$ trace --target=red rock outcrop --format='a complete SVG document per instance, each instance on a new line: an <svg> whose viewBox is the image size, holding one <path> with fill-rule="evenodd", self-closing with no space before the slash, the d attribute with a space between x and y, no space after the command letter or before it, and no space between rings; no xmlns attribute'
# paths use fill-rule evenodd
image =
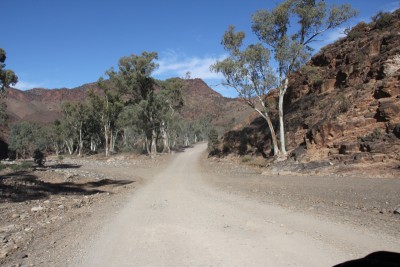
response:
<svg viewBox="0 0 400 267"><path fill-rule="evenodd" d="M347 36L321 49L301 70L290 77L290 83L285 100L285 120L287 145L288 150L293 150L301 146L307 149L298 160L306 161L326 159L343 161L374 160L389 159L400 160L400 9L393 13L368 24L361 23L354 27ZM229 133L224 140L227 145L236 143L229 139L233 133ZM266 151L270 146L268 139L263 145ZM238 147L232 147L232 150L238 152Z"/></svg>

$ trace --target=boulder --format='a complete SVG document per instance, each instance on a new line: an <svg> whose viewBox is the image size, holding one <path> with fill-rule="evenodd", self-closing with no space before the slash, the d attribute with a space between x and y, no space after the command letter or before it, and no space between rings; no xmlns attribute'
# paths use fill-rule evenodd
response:
<svg viewBox="0 0 400 267"><path fill-rule="evenodd" d="M360 144L358 143L344 143L340 145L339 149L339 153L342 154L349 154L356 153L360 152Z"/></svg>
<svg viewBox="0 0 400 267"><path fill-rule="evenodd" d="M393 123L400 123L400 99L396 98L384 98L379 100L379 105L377 115L382 121L385 121Z"/></svg>
<svg viewBox="0 0 400 267"><path fill-rule="evenodd" d="M400 207L399 207L392 212L395 214L400 215Z"/></svg>
<svg viewBox="0 0 400 267"><path fill-rule="evenodd" d="M400 124L398 124L394 127L393 132L393 134L398 138L400 138Z"/></svg>
<svg viewBox="0 0 400 267"><path fill-rule="evenodd" d="M36 206L38 207L32 207L31 210L33 212L38 212L43 210L45 209L41 206Z"/></svg>
<svg viewBox="0 0 400 267"><path fill-rule="evenodd" d="M307 154L307 149L302 145L296 148L296 149L292 151L290 156L296 161L302 161Z"/></svg>

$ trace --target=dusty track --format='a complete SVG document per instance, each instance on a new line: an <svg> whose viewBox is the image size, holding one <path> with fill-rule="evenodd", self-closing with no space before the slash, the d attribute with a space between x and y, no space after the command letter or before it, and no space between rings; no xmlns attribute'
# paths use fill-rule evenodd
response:
<svg viewBox="0 0 400 267"><path fill-rule="evenodd" d="M95 238L83 245L83 249L75 259L74 266L330 266L380 250L400 251L400 242L392 237L337 223L303 213L296 212L273 205L259 202L237 194L229 194L206 183L200 168L200 159L206 145L200 145L176 156L169 166L159 173L148 183L132 195L118 213L95 233Z"/></svg>

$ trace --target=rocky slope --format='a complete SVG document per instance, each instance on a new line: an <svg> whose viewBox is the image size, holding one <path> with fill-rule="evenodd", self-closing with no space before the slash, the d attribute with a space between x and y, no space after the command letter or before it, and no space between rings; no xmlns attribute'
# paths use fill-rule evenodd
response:
<svg viewBox="0 0 400 267"><path fill-rule="evenodd" d="M288 149L293 151L292 155L299 161L306 162L317 160L326 160L343 162L382 161L400 161L400 27L400 9L393 13L368 24L360 23L351 30L347 37L323 48L315 55L311 59L303 69L292 76L285 100L285 124ZM265 133L266 126L262 120L258 119L238 131L228 132L225 136L224 142L227 149L244 154L249 152L268 151L270 147L269 138Z"/></svg>
<svg viewBox="0 0 400 267"><path fill-rule="evenodd" d="M53 121L61 117L61 104L68 101L76 102L86 97L86 92L82 89L57 89L49 90L41 88L38 88L26 91L21 91L17 89L9 88L11 89L7 89L7 112L12 122L20 120L35 121L35 122L46 123Z"/></svg>
<svg viewBox="0 0 400 267"><path fill-rule="evenodd" d="M183 95L185 103L182 113L182 117L192 120L203 118L211 120L213 127L217 128L221 132L231 129L235 125L243 120L253 113L253 111L241 103L239 99L226 98L212 89L201 79L192 79L190 80L186 80L186 85L183 90Z"/></svg>

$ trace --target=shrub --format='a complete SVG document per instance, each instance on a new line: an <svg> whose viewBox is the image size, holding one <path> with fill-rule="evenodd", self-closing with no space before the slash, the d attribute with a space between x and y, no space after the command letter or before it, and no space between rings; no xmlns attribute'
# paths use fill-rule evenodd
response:
<svg viewBox="0 0 400 267"><path fill-rule="evenodd" d="M345 29L344 34L346 34L349 39L352 40L359 38L365 34L366 29L368 26L368 24L364 22L361 22L359 23L350 29L349 27Z"/></svg>
<svg viewBox="0 0 400 267"><path fill-rule="evenodd" d="M10 165L10 168L14 171L22 171L27 170L31 168L32 168L32 163L27 161L24 161L20 164L14 164Z"/></svg>
<svg viewBox="0 0 400 267"><path fill-rule="evenodd" d="M8 159L11 160L15 160L17 155L16 156L16 151L14 150L9 150L8 153Z"/></svg>
<svg viewBox="0 0 400 267"><path fill-rule="evenodd" d="M242 160L243 163L249 162L253 159L249 156L247 155L243 157Z"/></svg>
<svg viewBox="0 0 400 267"><path fill-rule="evenodd" d="M343 113L348 112L352 104L350 100L343 94L340 94L338 97L338 111L339 113Z"/></svg>
<svg viewBox="0 0 400 267"><path fill-rule="evenodd" d="M374 138L378 139L382 137L382 133L381 128L375 128L372 135L373 135Z"/></svg>
<svg viewBox="0 0 400 267"><path fill-rule="evenodd" d="M44 166L45 158L43 152L38 149L36 149L33 154L33 158L35 163L40 167Z"/></svg>
<svg viewBox="0 0 400 267"><path fill-rule="evenodd" d="M353 30L349 32L347 36L348 36L349 40L355 40L363 36L363 33L359 31L355 30Z"/></svg>
<svg viewBox="0 0 400 267"><path fill-rule="evenodd" d="M27 161L23 161L20 166L22 170L26 170L32 168L32 163Z"/></svg>
<svg viewBox="0 0 400 267"><path fill-rule="evenodd" d="M306 76L307 80L311 82L312 83L318 83L322 84L322 77L320 73L319 68L314 66L308 65L303 65L305 66L301 67L300 72L302 75Z"/></svg>
<svg viewBox="0 0 400 267"><path fill-rule="evenodd" d="M2 164L0 164L0 171L5 169L8 167L6 165Z"/></svg>
<svg viewBox="0 0 400 267"><path fill-rule="evenodd" d="M230 152L230 146L228 144L224 143L223 146L223 153L225 154L229 154Z"/></svg>
<svg viewBox="0 0 400 267"><path fill-rule="evenodd" d="M378 29L382 29L388 26L392 23L392 16L390 12L382 12L382 11L375 15L376 16L371 17L372 21L375 23L375 27Z"/></svg>
<svg viewBox="0 0 400 267"><path fill-rule="evenodd" d="M212 152L218 149L219 147L220 142L219 140L218 133L215 129L211 129L208 136L208 151L211 152Z"/></svg>
<svg viewBox="0 0 400 267"><path fill-rule="evenodd" d="M247 133L244 131L243 130L240 134L240 140L239 149L239 153L240 155L244 155L247 151L247 146L249 141L248 138L249 140Z"/></svg>

